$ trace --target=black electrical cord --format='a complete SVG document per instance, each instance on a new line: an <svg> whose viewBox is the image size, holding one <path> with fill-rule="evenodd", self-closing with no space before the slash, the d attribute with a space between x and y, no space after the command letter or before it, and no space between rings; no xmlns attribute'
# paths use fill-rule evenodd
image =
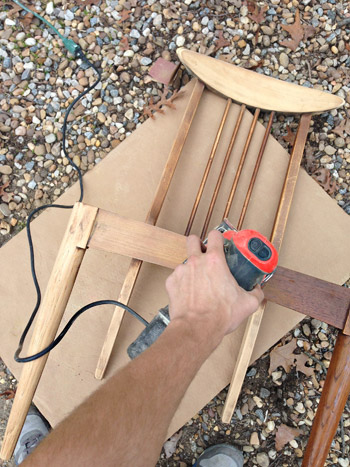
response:
<svg viewBox="0 0 350 467"><path fill-rule="evenodd" d="M39 352L31 356L25 357L19 357L19 353L21 352L22 346L20 345L17 350L15 354L15 360L22 363L29 362L37 359L41 357L52 350L63 338L66 334L74 322L81 314L87 310L96 306L107 305L113 305L118 306L122 308L130 313L139 320L147 327L148 322L145 320L133 310L129 306L125 305L118 301L112 300L99 300L101 301L96 301L84 306L73 315L59 335L45 348Z"/></svg>
<svg viewBox="0 0 350 467"><path fill-rule="evenodd" d="M31 221L34 215L40 211L49 208L72 209L74 205L47 204L34 209L29 215L26 224L26 230L30 253L30 260L31 272L36 291L36 303L28 322L20 338L19 344L14 356L15 361L22 363L32 361L43 356L56 346L60 342L74 322L84 311L97 306L109 304L121 307L130 313L146 326L149 323L129 307L117 301L111 300L102 300L94 302L84 306L74 314L62 331L54 340L51 344L41 351L31 356L25 357L18 356L22 350L25 339L39 309L41 302L41 291L37 277L35 267L35 259L34 250L30 226ZM97 86L101 79L101 72L87 59L80 47L76 52L76 56L94 70L98 76L97 80L90 86L76 97L69 106L65 114L62 130L63 138L62 137L63 151L65 156L78 174L80 189L79 203L83 201L84 194L82 173L79 168L68 155L66 147L66 137L68 116L76 103L85 95Z"/></svg>
<svg viewBox="0 0 350 467"><path fill-rule="evenodd" d="M62 130L63 137L62 139L63 151L66 157L69 161L78 174L80 187L80 195L79 202L82 202L84 194L83 187L82 173L77 165L73 161L69 156L66 149L66 139L67 123L68 117L75 104L84 96L97 86L97 85L101 80L102 76L100 71L91 63L83 53L81 47L76 53L76 56L82 60L85 64L94 69L98 76L98 79L90 86L84 91L77 96L69 106L65 114Z"/></svg>

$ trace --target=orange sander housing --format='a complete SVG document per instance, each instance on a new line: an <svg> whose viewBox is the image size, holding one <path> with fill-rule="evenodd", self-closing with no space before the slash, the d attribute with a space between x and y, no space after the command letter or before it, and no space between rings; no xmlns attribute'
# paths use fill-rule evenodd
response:
<svg viewBox="0 0 350 467"><path fill-rule="evenodd" d="M233 230L226 230L223 234L225 240L224 245L225 254L227 263L232 274L240 286L248 291L252 290L256 285L265 283L273 274L277 266L278 260L278 253L271 243L262 235L258 232L253 230L243 230L239 231Z"/></svg>
<svg viewBox="0 0 350 467"><path fill-rule="evenodd" d="M236 231L226 218L216 229L222 233L224 238L224 250L227 263L231 273L239 285L246 290L249 291L259 284L261 285L271 278L277 266L278 258L278 253L272 244L262 235L258 232L253 230L244 230ZM127 352L131 359L135 358L150 346L159 336L163 332L170 321L168 305L160 310L153 320L146 327L139 336L128 348Z"/></svg>

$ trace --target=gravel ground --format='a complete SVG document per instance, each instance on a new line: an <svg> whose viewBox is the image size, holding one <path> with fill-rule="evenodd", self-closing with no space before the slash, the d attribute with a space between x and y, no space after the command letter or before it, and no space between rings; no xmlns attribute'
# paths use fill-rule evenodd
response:
<svg viewBox="0 0 350 467"><path fill-rule="evenodd" d="M53 3L36 1L31 6L56 26L60 32L76 41L94 64L102 69L102 83L76 106L69 135L69 154L84 173L93 167L147 118L146 108L151 97L157 102L164 86L149 79L148 72L158 57L176 62L176 48L181 46L222 58L240 66L281 79L334 93L346 99L344 108L314 117L303 163L309 174L315 178L346 212L350 215L350 71L350 13L349 2L302 0L276 0L257 2L236 0L226 1L186 1L182 2L121 0L68 2L57 0ZM55 201L76 179L76 173L61 154L62 130L64 111L77 94L95 79L94 72L81 66L66 53L60 40L38 20L18 12L11 2L3 1L0 10L0 246L25 227L26 217L33 208ZM266 377L269 355L262 356L248 372L232 425L222 425L219 421L225 395L224 391L183 428L174 453L168 459L163 451L159 466L191 465L205 448L218 442L232 442L243 448L247 465L276 466L299 465L319 398L335 339L334 329L316 321L304 320L284 341L296 336L299 349L308 353L315 376L308 377L293 369L291 373L277 370L278 375ZM348 403L326 465L349 466L350 407ZM278 116L273 125L273 134L286 148L290 146L297 124L292 116ZM275 448L276 430L281 423L300 428L303 434L277 452ZM0 370L0 392L15 387L16 382L2 363ZM285 42L292 37L287 28L296 21L297 11L300 15L301 39L292 44ZM1 397L0 433L1 438L11 402ZM181 67L172 87L176 90L190 79Z"/></svg>

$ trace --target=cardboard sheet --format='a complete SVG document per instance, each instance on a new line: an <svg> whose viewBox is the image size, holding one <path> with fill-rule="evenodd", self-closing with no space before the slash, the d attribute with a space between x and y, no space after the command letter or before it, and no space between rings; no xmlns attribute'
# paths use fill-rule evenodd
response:
<svg viewBox="0 0 350 467"><path fill-rule="evenodd" d="M153 198L160 176L186 105L193 82L185 88L185 94L176 101L176 110L166 109L164 115L156 115L156 120L147 121L84 177L85 202L139 220L144 220ZM340 284L349 278L350 250L349 239L350 219L324 191L301 169L280 258L281 265ZM100 307L82 315L57 348L52 351L37 390L34 401L53 427L102 383L94 379L95 368L114 307ZM158 222L159 226L180 233L184 232L213 141L225 106L225 99L205 90ZM21 365L14 362L13 355L35 301L35 293L30 274L28 248L24 230L0 250L0 293L1 301L0 354L17 379L20 375ZM228 337L201 368L186 394L170 426L169 435L177 430L220 391L230 380L244 330L244 325ZM98 251L87 251L62 323L66 323L74 311L93 300L112 298L117 299L129 262L127 258ZM244 226L259 230L266 235L270 234L288 160L287 152L270 136ZM50 209L32 223L38 278L44 292L70 212ZM149 320L167 301L164 282L170 270L144 263L130 305ZM252 359L254 361L301 320L303 316L275 305L268 304ZM239 106L233 104L192 231L199 233L239 110ZM211 222L212 228L220 221L252 116L250 112L246 111ZM258 123L249 151L247 160L229 218L234 225L237 221L265 128ZM142 329L142 325L132 317L126 316L109 365L107 377L127 362L126 348ZM78 186L73 186L58 202L70 204L78 199Z"/></svg>

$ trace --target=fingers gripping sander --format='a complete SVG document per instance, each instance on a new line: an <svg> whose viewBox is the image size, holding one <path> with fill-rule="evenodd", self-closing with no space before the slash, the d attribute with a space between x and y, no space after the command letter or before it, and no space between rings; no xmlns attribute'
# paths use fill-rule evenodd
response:
<svg viewBox="0 0 350 467"><path fill-rule="evenodd" d="M227 263L230 271L239 285L243 288L248 291L252 290L256 285L265 283L273 274L277 266L278 256L276 249L273 246L265 237L258 232L253 230L244 230L236 231L226 219L215 229L222 233L224 238L224 250ZM165 329L170 321L168 306L160 309L158 313L133 343L129 346L127 351L130 358L133 359L149 347L160 335Z"/></svg>

